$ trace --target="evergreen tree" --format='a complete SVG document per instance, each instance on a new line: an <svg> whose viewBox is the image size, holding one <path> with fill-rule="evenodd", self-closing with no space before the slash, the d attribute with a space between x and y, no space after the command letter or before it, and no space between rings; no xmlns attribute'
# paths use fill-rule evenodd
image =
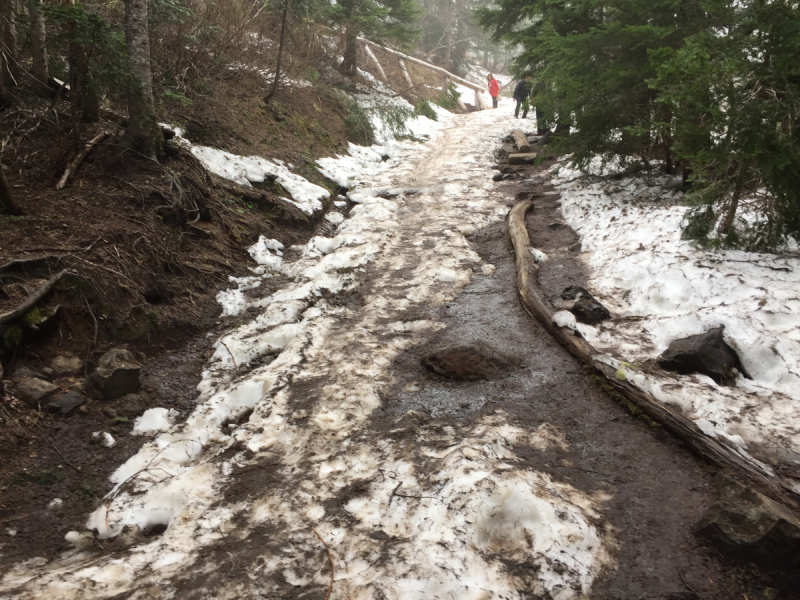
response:
<svg viewBox="0 0 800 600"><path fill-rule="evenodd" d="M378 43L391 42L405 49L418 35L414 23L419 14L419 9L414 0L340 0L331 6L329 15L332 22L342 29L345 43L344 58L340 70L347 75L355 75L358 58L358 37L364 37Z"/></svg>

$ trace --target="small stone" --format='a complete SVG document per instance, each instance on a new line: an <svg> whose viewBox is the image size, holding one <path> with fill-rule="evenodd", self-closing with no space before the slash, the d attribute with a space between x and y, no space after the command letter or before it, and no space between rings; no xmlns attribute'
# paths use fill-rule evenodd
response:
<svg viewBox="0 0 800 600"><path fill-rule="evenodd" d="M60 398L49 403L46 408L48 412L66 415L86 401L86 397L74 392L69 392L60 397Z"/></svg>
<svg viewBox="0 0 800 600"><path fill-rule="evenodd" d="M40 379L47 379L46 375L38 371L25 367L19 367L13 372L12 379L22 379L28 377Z"/></svg>
<svg viewBox="0 0 800 600"><path fill-rule="evenodd" d="M571 311L579 322L591 325L596 324L611 318L610 312L601 304L593 298L580 298L575 303L571 309Z"/></svg>
<svg viewBox="0 0 800 600"><path fill-rule="evenodd" d="M83 360L77 357L67 355L55 357L51 362L51 368L57 377L78 374L83 368Z"/></svg>
<svg viewBox="0 0 800 600"><path fill-rule="evenodd" d="M127 394L137 392L140 388L140 366L130 351L123 349L112 349L102 356L95 371L91 374L90 381L101 397L105 399L113 399Z"/></svg>
<svg viewBox="0 0 800 600"><path fill-rule="evenodd" d="M709 330L705 333L675 340L670 344L668 348L657 360L657 364L660 368L682 374L700 373L708 376L721 385L735 385L737 371L745 376L749 377L742 366L737 353L723 340L723 326Z"/></svg>
<svg viewBox="0 0 800 600"><path fill-rule="evenodd" d="M14 390L19 398L30 405L35 405L48 396L56 392L59 388L55 385L42 379L31 377L26 377L14 382Z"/></svg>
<svg viewBox="0 0 800 600"><path fill-rule="evenodd" d="M582 244L583 243L579 242L568 247L568 251L575 253L580 253L582 249Z"/></svg>
<svg viewBox="0 0 800 600"><path fill-rule="evenodd" d="M60 498L55 498L49 502L47 506L48 511L49 510L54 511L60 510L63 506L63 500Z"/></svg>
<svg viewBox="0 0 800 600"><path fill-rule="evenodd" d="M552 222L548 224L548 228L552 229L556 229L562 227L563 225L562 223L556 222Z"/></svg>
<svg viewBox="0 0 800 600"><path fill-rule="evenodd" d="M52 379L55 373L54 372L52 368L48 367L43 367L41 370L42 374L45 375L46 378L51 379Z"/></svg>

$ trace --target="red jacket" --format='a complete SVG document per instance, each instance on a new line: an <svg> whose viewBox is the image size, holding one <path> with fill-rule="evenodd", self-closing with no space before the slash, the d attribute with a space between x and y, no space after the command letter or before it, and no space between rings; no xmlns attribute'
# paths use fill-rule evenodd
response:
<svg viewBox="0 0 800 600"><path fill-rule="evenodd" d="M499 82L494 78L488 83L488 88L490 96L494 98L499 95Z"/></svg>

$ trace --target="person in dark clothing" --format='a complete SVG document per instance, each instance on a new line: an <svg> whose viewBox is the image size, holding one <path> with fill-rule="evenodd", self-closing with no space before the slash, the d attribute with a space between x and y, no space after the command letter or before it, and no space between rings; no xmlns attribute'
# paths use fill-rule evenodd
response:
<svg viewBox="0 0 800 600"><path fill-rule="evenodd" d="M515 113L515 118L519 118L519 112L521 106L523 109L522 119L526 119L530 103L529 98L531 90L531 76L529 75L517 83L513 93L513 97L516 102Z"/></svg>

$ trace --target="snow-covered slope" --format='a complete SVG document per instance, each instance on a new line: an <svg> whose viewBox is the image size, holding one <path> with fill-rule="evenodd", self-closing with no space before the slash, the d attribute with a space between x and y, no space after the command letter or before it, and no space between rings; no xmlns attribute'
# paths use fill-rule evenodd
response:
<svg viewBox="0 0 800 600"><path fill-rule="evenodd" d="M738 251L714 251L699 249L681 238L681 223L687 208L678 204L680 193L666 189L669 180L663 177L637 178L601 183L562 166L554 182L560 186L563 217L582 237L582 256L590 269L590 289L617 318L598 327L580 326L582 332L597 349L610 353L614 365L622 360L635 366L623 368L628 379L663 402L678 407L708 435L719 438L770 473L776 464L800 465L800 258ZM704 375L661 378L638 370L635 365L659 356L674 339L705 332L722 324L726 341L736 350L751 379L740 377L733 388L720 386ZM786 481L800 492L800 482Z"/></svg>

